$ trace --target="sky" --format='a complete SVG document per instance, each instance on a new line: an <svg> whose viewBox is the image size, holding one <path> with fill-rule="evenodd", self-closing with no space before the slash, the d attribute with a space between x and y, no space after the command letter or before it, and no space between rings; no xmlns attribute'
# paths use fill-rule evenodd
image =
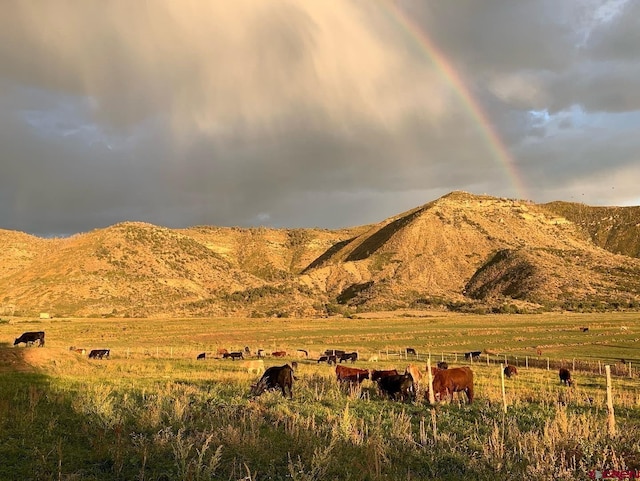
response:
<svg viewBox="0 0 640 481"><path fill-rule="evenodd" d="M141 221L176 229L195 225L342 228L378 222L457 190L542 203L557 200L597 205L640 205L640 2L632 0L481 0L137 0L5 0L0 18L0 227L46 237L67 236L127 221Z"/></svg>

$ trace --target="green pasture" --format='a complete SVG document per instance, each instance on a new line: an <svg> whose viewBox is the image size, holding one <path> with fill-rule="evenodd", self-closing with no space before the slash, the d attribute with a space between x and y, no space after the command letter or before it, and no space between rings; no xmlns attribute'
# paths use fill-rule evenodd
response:
<svg viewBox="0 0 640 481"><path fill-rule="evenodd" d="M558 314L530 315L410 315L349 319L4 319L0 324L0 480L208 480L313 480L336 479L372 480L425 479L587 479L590 469L640 468L640 370L640 326L638 313ZM337 384L333 367L314 361L328 347L361 353L355 367L404 369L411 361L423 367L430 352L433 364L444 357L450 365L469 365L461 353L478 350L491 353L489 366L484 355L474 364L475 402L428 405L423 387L416 402L407 403L383 399L369 380L353 391ZM260 377L246 372L241 361L219 360L216 349L243 350L288 351L286 359L265 358L265 367L298 361L293 400L271 391L254 400L249 395L250 385ZM592 363L590 369L574 371L575 387L560 386L556 369L524 367L539 358L572 367L573 359ZM617 433L608 433L605 377L592 367L598 362L621 368L612 379ZM25 331L46 331L46 347L13 347L13 340ZM506 414L504 410L499 362L505 358L518 364L519 375L505 381ZM68 350L70 346L88 349L111 348L110 360L92 360ZM415 348L420 358L404 355L405 347ZM310 359L295 356L297 348L308 350ZM195 360L200 352L207 352L207 360ZM377 354L378 362L367 360Z"/></svg>

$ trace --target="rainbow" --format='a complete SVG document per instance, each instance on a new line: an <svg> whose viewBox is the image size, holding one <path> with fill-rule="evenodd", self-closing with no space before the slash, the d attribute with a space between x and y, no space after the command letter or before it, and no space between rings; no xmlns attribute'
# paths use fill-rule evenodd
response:
<svg viewBox="0 0 640 481"><path fill-rule="evenodd" d="M387 6L392 18L412 39L433 63L439 73L451 86L469 115L479 126L489 148L495 158L505 170L518 196L523 199L529 199L528 190L518 171L513 157L477 101L473 96L463 80L452 64L424 30L415 24L396 4L395 0L384 0L382 4Z"/></svg>

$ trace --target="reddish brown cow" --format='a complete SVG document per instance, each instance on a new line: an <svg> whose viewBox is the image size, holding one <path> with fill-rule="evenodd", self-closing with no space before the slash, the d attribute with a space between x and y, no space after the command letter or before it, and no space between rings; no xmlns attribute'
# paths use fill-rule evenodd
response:
<svg viewBox="0 0 640 481"><path fill-rule="evenodd" d="M504 368L504 373L505 377L510 378L513 376L515 376L519 373L518 372L516 367L512 365L509 365Z"/></svg>
<svg viewBox="0 0 640 481"><path fill-rule="evenodd" d="M453 399L453 393L462 391L466 393L469 405L473 400L473 373L469 367L461 367L444 370L437 370L433 380L433 387L436 400L442 400L449 395L451 400Z"/></svg>
<svg viewBox="0 0 640 481"><path fill-rule="evenodd" d="M272 352L272 356L275 357L285 357L287 353L285 352L287 351L274 351L276 352Z"/></svg>
<svg viewBox="0 0 640 481"><path fill-rule="evenodd" d="M361 383L363 379L368 379L370 374L369 371L370 370L347 367L343 365L337 365L336 370L337 380L341 382L354 382Z"/></svg>
<svg viewBox="0 0 640 481"><path fill-rule="evenodd" d="M395 369L391 369L393 370L372 370L370 374L371 374L371 381L375 382L379 379L389 376L394 375L398 375L398 371Z"/></svg>

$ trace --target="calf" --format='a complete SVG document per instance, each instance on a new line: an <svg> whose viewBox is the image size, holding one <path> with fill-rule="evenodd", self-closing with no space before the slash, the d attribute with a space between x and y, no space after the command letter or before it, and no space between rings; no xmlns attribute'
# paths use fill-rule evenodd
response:
<svg viewBox="0 0 640 481"><path fill-rule="evenodd" d="M292 389L294 377L292 367L287 364L283 366L274 366L267 369L264 373L261 378L256 384L251 386L251 394L255 396L261 395L264 391L272 389L280 389L284 398L286 395L286 391L289 390L289 398L292 398Z"/></svg>
<svg viewBox="0 0 640 481"><path fill-rule="evenodd" d="M244 357L242 352L228 352L223 354L223 359L226 358L230 358L234 361L237 359L243 359L244 361Z"/></svg>
<svg viewBox="0 0 640 481"><path fill-rule="evenodd" d="M560 382L568 386L572 386L573 384L573 379L571 378L571 374L569 370L565 368L560 368L559 371L559 376Z"/></svg>
<svg viewBox="0 0 640 481"><path fill-rule="evenodd" d="M44 346L45 342L45 331L38 331L36 332L24 332L20 337L16 338L14 342L14 346L15 346L21 343L25 343L25 347L31 345L38 340L38 347Z"/></svg>
<svg viewBox="0 0 640 481"><path fill-rule="evenodd" d="M204 352L197 355L197 360L202 360L206 359L206 353Z"/></svg>
<svg viewBox="0 0 640 481"><path fill-rule="evenodd" d="M260 359L261 360L258 360L246 361L242 363L241 367L246 368L248 373L251 373L253 370L257 374L263 373L265 370L264 365L264 361Z"/></svg>
<svg viewBox="0 0 640 481"><path fill-rule="evenodd" d="M110 350L108 349L99 349L95 350L91 350L88 356L91 359L103 359L104 357L109 358L110 354Z"/></svg>
<svg viewBox="0 0 640 481"><path fill-rule="evenodd" d="M411 375L407 373L399 375L392 375L380 378L377 382L380 392L381 392L391 399L412 400L415 396L415 392L413 379Z"/></svg>
<svg viewBox="0 0 640 481"><path fill-rule="evenodd" d="M454 392L465 392L469 404L472 403L474 394L473 387L473 373L469 367L461 367L444 370L437 370L433 379L433 388L436 399L442 400L449 395L452 401Z"/></svg>
<svg viewBox="0 0 640 481"><path fill-rule="evenodd" d="M518 372L516 367L512 365L509 365L505 367L503 372L505 377L510 378L513 376L515 376L519 373Z"/></svg>

